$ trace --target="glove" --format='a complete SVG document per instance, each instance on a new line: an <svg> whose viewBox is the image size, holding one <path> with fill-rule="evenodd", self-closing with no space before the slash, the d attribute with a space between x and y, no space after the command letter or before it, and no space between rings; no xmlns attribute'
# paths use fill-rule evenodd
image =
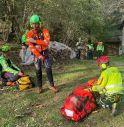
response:
<svg viewBox="0 0 124 127"><path fill-rule="evenodd" d="M28 38L27 41L32 43L36 43L36 40L32 38Z"/></svg>
<svg viewBox="0 0 124 127"><path fill-rule="evenodd" d="M97 91L97 86L93 86L92 89L93 92L97 92L98 90Z"/></svg>
<svg viewBox="0 0 124 127"><path fill-rule="evenodd" d="M103 88L99 85L94 86L92 87L92 91L95 92L103 93Z"/></svg>
<svg viewBox="0 0 124 127"><path fill-rule="evenodd" d="M41 55L40 57L39 55L39 59L41 59L42 63L45 59L45 57Z"/></svg>
<svg viewBox="0 0 124 127"><path fill-rule="evenodd" d="M19 76L23 76L24 74L24 73L20 71L18 74Z"/></svg>

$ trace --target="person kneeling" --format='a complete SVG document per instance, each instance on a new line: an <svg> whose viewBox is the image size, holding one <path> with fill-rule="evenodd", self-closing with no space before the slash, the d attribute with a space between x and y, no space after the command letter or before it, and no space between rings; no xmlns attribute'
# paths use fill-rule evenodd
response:
<svg viewBox="0 0 124 127"><path fill-rule="evenodd" d="M99 95L99 99L97 99L98 106L99 105L103 107L103 108L107 108L107 107L111 109L111 115L113 116L117 115L118 111L117 109L117 105L120 100L121 97L124 93L124 89L122 85L122 78L121 74L118 69L117 67L113 67L109 66L109 60L107 56L101 56L97 61L98 66L101 72L101 74L98 80L97 85L96 85L92 87L92 91L95 93L96 92L98 92L100 96Z"/></svg>
<svg viewBox="0 0 124 127"><path fill-rule="evenodd" d="M2 54L0 56L0 66L1 74L2 82L6 85L12 85L10 86L15 85L15 81L16 81L21 77L24 75L22 71L8 58L7 59L8 55L9 50L10 52L10 47L7 45L3 45L1 49L2 50Z"/></svg>

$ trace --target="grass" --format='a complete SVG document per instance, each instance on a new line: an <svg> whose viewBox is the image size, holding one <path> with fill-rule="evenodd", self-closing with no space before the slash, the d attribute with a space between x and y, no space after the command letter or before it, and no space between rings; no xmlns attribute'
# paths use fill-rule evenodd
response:
<svg viewBox="0 0 124 127"><path fill-rule="evenodd" d="M42 87L46 90L41 94L37 94L30 91L27 91L21 92L17 90L13 87L14 88L5 88L5 91L1 92L0 93L0 127L124 127L124 104L120 102L120 113L117 117L113 117L110 115L110 111L106 109L98 109L96 113L93 113L88 116L84 121L80 122L67 121L64 117L62 117L60 113L60 109L64 102L66 98L72 91L75 87L86 82L93 77L94 77L100 74L97 70L96 61L86 61L88 60L82 61L74 60L72 61L71 61L67 64L58 65L54 65L53 68L55 82L60 90L60 92L56 94L53 94L47 87L48 83L46 77L45 71L43 71L44 86ZM124 80L124 57L110 57L111 60L113 65L118 66L122 74ZM30 69L31 70L27 69L26 72L28 74L35 78L35 71Z"/></svg>

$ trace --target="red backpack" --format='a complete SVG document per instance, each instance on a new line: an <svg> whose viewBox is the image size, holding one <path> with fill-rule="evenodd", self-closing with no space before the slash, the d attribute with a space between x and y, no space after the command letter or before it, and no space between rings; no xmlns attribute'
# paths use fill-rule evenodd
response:
<svg viewBox="0 0 124 127"><path fill-rule="evenodd" d="M73 94L71 94L67 97L63 107L62 107L60 111L61 111L62 115L66 117L66 119L71 120L78 121L82 119L83 119L96 108L96 103L93 95L91 91L88 89L86 88L91 88L92 86L92 84L86 83L88 84L81 85L76 88L72 93Z"/></svg>

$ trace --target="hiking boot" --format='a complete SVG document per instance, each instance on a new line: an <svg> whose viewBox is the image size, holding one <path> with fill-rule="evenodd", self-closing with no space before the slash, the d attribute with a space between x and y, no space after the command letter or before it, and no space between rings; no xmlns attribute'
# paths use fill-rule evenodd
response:
<svg viewBox="0 0 124 127"><path fill-rule="evenodd" d="M118 113L117 107L117 103L113 103L112 106L112 111L111 115L114 116L116 116Z"/></svg>
<svg viewBox="0 0 124 127"><path fill-rule="evenodd" d="M7 84L5 85L10 86L15 86L17 84L14 82L9 81L5 83Z"/></svg>
<svg viewBox="0 0 124 127"><path fill-rule="evenodd" d="M55 93L57 93L59 90L54 86L49 86L48 88L54 92Z"/></svg>
<svg viewBox="0 0 124 127"><path fill-rule="evenodd" d="M36 93L41 93L43 91L42 87L36 87L35 90Z"/></svg>

